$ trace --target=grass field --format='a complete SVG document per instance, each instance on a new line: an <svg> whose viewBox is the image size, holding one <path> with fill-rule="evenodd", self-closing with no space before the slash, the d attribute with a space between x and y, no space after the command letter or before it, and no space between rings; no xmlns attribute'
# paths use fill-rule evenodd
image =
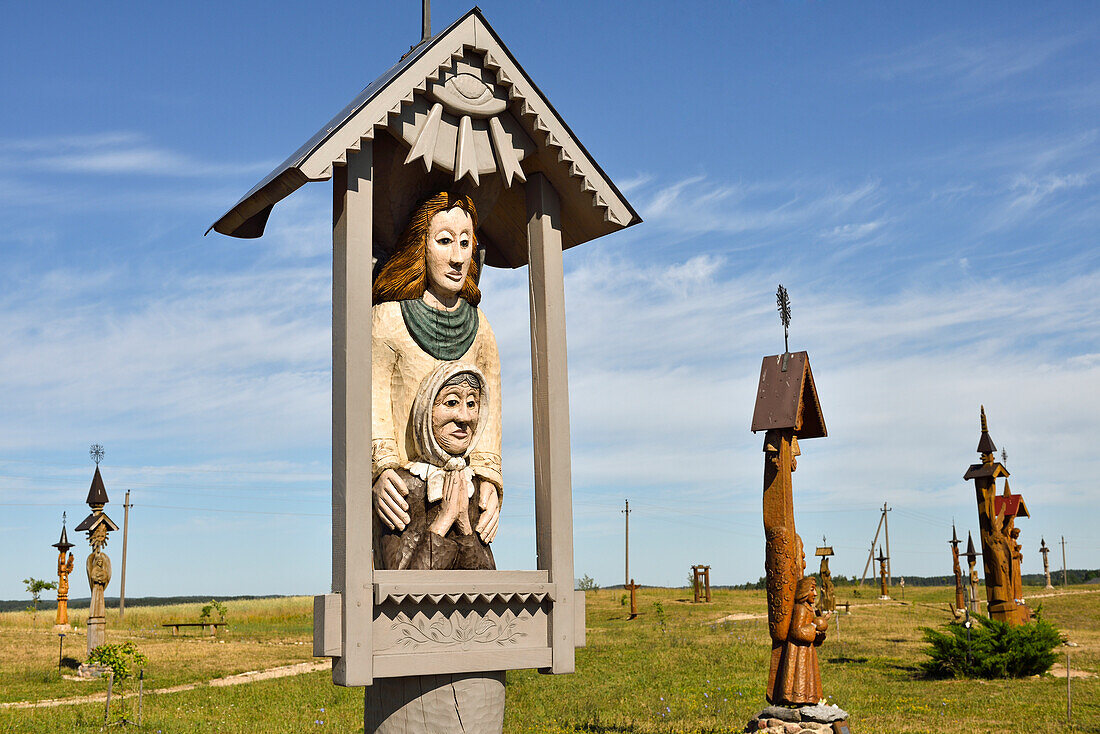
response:
<svg viewBox="0 0 1100 734"><path fill-rule="evenodd" d="M685 589L641 589L639 595L640 618L628 622L620 588L588 593L587 647L578 651L576 674L548 677L529 670L509 673L505 732L673 733L678 732L738 732L762 708L769 647L763 591L714 591L714 603L694 605ZM820 654L826 695L852 714L852 732L1100 732L1100 616L1100 592L1083 586L1032 601L1077 646L1058 650L1071 650L1073 668L1095 676L1073 680L1074 726L1066 725L1066 680L1050 676L1009 681L936 681L921 679L918 666L924 656L919 626L945 623L953 590L941 587L907 588L904 603L855 598L842 586L837 597L857 604L834 625ZM164 621L196 619L201 604L127 609L125 627L109 616L108 641L133 640L150 659L145 671L145 691L247 671L311 660L311 599L305 597L228 602L230 629L212 640L195 633L174 639L159 626ZM201 686L191 691L144 696L144 731L166 734L184 732L354 732L362 730L362 690L333 687L328 671L226 687ZM40 700L103 692L105 683L63 681L57 673L58 638L52 631L52 614L0 613L0 701ZM35 709L0 709L0 732L86 732L103 728L103 702ZM82 660L85 637L78 631L66 640L66 655ZM125 703L134 719L136 698ZM1043 591L1029 588L1024 595L1035 598Z"/></svg>

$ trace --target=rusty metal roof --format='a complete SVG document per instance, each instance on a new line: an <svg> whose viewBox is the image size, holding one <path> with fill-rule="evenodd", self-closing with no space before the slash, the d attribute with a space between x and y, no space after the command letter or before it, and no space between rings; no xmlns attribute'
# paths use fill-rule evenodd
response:
<svg viewBox="0 0 1100 734"><path fill-rule="evenodd" d="M807 351L786 354L787 370L783 371L784 355L772 355L763 359L751 427L751 431L791 428L798 438L803 439L827 436L826 427L809 363Z"/></svg>
<svg viewBox="0 0 1100 734"><path fill-rule="evenodd" d="M1030 517L1026 504L1023 500L1022 495L1014 494L1006 495L997 495L994 499L994 512L998 515L1002 514L1006 517Z"/></svg>

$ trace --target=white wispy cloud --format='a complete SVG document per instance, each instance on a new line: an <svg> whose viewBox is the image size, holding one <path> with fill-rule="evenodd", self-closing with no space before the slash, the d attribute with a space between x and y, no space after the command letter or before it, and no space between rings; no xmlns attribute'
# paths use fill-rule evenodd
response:
<svg viewBox="0 0 1100 734"><path fill-rule="evenodd" d="M183 152L159 145L142 134L124 131L110 131L97 134L0 140L0 170L45 171L95 175L132 175L169 178L185 178L266 173L275 165L274 161L236 163L205 161Z"/></svg>

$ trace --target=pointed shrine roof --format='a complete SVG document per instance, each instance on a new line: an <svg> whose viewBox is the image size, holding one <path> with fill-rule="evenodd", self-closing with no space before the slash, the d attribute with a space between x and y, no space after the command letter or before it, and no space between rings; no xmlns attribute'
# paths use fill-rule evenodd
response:
<svg viewBox="0 0 1100 734"><path fill-rule="evenodd" d="M487 265L516 268L526 264L526 235L525 174L541 170L560 194L564 249L641 222L638 215L511 54L476 6L441 32L417 45L406 57L364 89L351 102L210 227L219 233L251 239L262 235L273 206L307 182L331 179L334 166L346 166L348 154L360 151L362 140L374 140L373 168L375 178L396 177L376 185L399 199L396 212L375 211L375 238L384 252L399 234L390 220L405 222L417 200L430 193L448 188L472 195L479 211L479 239L485 243ZM404 170L417 165L426 190L415 190ZM485 177L499 173L504 184L485 187Z"/></svg>
<svg viewBox="0 0 1100 734"><path fill-rule="evenodd" d="M72 548L74 544L68 542L66 529L63 525L63 527L59 541L51 546L58 548L61 553L65 553L68 549Z"/></svg>
<svg viewBox="0 0 1100 734"><path fill-rule="evenodd" d="M109 501L98 465L97 464L86 501L88 505L106 505Z"/></svg>
<svg viewBox="0 0 1100 734"><path fill-rule="evenodd" d="M784 355L772 355L763 359L751 427L752 431L789 428L793 429L798 439L803 439L828 436L809 361L807 352L801 351L787 354L787 370L783 371Z"/></svg>

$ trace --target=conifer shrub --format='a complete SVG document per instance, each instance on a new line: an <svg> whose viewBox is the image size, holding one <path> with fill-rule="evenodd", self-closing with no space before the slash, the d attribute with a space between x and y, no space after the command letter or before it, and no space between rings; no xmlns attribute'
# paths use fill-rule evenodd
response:
<svg viewBox="0 0 1100 734"><path fill-rule="evenodd" d="M1046 673L1056 660L1053 648L1064 642L1064 638L1054 626L1041 617L1041 608L1036 612L1034 621L1014 627L979 615L972 615L969 643L965 624L957 622L948 623L943 631L921 627L924 637L931 647L925 651L931 659L920 664L926 676L937 678L1016 678Z"/></svg>

